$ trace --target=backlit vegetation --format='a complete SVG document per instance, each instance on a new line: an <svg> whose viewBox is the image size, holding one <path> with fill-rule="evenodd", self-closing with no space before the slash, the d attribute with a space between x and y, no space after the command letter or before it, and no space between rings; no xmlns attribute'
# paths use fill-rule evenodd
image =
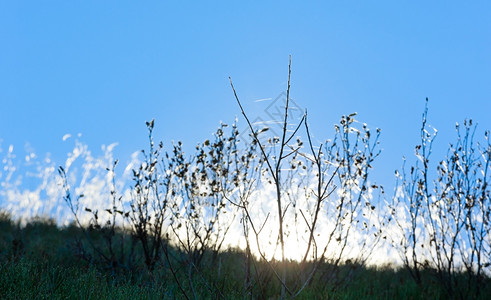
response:
<svg viewBox="0 0 491 300"><path fill-rule="evenodd" d="M117 160L107 168L109 206L102 209L85 205L83 191L73 192L69 170L59 167L64 202L73 214L73 224L61 228L52 220L33 219L23 226L6 214L0 216L0 293L1 299L66 297L73 298L182 298L186 299L245 298L251 299L286 298L387 298L478 298L485 299L490 296L491 255L490 214L491 145L488 132L477 142L475 136L476 128L470 119L457 126L457 140L449 146L447 156L431 168L429 155L437 133L427 123L427 107L423 114L420 143L415 150L417 163L396 173L397 185L393 196L386 196L383 188L370 177L370 170L380 153L379 140L381 132L357 121L354 114L343 116L330 139L316 144L310 132L307 112L297 121L289 116L291 63L282 119L278 128L260 126L251 122L230 79L235 99L248 126L247 134L241 134L236 123L229 126L222 123L211 138L196 145L194 154L186 154L180 141L168 148L153 139L154 121L147 122L148 147L140 153L139 163L133 168L131 189L122 195L116 180ZM402 267L369 265L373 252L388 245L400 255ZM233 248L231 240L238 241L242 248Z"/></svg>

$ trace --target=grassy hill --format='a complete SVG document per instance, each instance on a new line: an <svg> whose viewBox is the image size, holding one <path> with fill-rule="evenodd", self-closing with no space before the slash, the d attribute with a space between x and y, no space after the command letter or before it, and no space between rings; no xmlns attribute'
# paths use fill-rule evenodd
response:
<svg viewBox="0 0 491 300"><path fill-rule="evenodd" d="M59 229L53 220L33 219L23 228L6 214L2 214L0 221L0 299L184 299L188 298L211 299L277 299L278 284L266 262L247 256L244 251L229 249L216 254L206 253L201 265L189 269L184 255L168 244L164 253L168 254L168 259L161 257L154 270L150 271L145 267L143 253L136 243L130 261L112 265L99 259L80 229L74 226ZM297 299L447 299L446 291L438 285L435 277L436 271L429 269L423 270L424 286L418 287L406 270L393 268L389 266L373 267L364 267L346 263L334 270L327 262L320 265L317 274L309 285L303 290ZM293 285L299 264L295 262L288 262L288 281ZM491 280L487 278L479 299L488 299L491 294ZM105 241L100 232L92 231L91 240L103 249ZM132 239L127 236L119 236L124 244L121 249L131 249ZM466 280L466 276L462 273L462 280ZM250 277L250 271L256 275Z"/></svg>

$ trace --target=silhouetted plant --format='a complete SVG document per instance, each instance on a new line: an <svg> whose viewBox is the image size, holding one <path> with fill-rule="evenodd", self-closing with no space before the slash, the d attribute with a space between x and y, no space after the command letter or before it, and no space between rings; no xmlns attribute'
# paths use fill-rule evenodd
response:
<svg viewBox="0 0 491 300"><path fill-rule="evenodd" d="M335 126L336 131L334 139L330 142L326 142L324 148L325 154L319 151L322 155L324 169L320 169L323 174L330 174L335 168L335 175L332 179L332 183L337 187L336 191L325 204L325 212L327 220L331 220L332 226L322 234L328 236L323 252L323 257L328 261L327 268L322 271L322 277L327 280L335 287L348 281L354 274L357 268L364 266L378 242L383 237L382 226L385 216L378 213L376 194L384 191L382 187L370 181L368 177L374 161L380 154L379 142L380 128L374 134L365 124L361 124L356 121L353 114L342 117L339 124ZM351 266L356 266L342 276L339 275L340 264L347 260Z"/></svg>
<svg viewBox="0 0 491 300"><path fill-rule="evenodd" d="M423 114L420 143L416 148L417 164L397 174L396 193L389 203L390 219L386 216L377 196L383 195L383 188L372 181L369 175L374 162L380 154L379 141L380 129L373 131L355 119L356 113L342 117L331 140L316 144L310 131L306 111L299 120L294 120L290 112L291 59L290 59L285 103L278 137L269 127L255 128L249 119L230 79L235 98L249 127L249 140L241 140L236 123L229 127L222 123L212 138L196 145L194 154L187 156L181 142L174 143L170 151L165 151L162 142L155 144L153 137L154 121L147 122L149 147L141 152L141 162L133 171L133 182L125 200L116 190L115 171L117 160L108 168L110 207L100 210L81 206L82 194L73 198L65 169L60 167L59 172L63 182L64 198L85 238L84 242L78 238L75 246L78 256L111 272L145 270L154 284L171 276L185 299L200 297L203 291L225 299L226 276L222 268L226 238L234 222L241 222L245 248L242 258L244 269L236 272L237 277L243 276L243 290L245 297L256 298L278 297L282 299L299 296L314 285L330 293L344 289L360 271L366 270L366 264L379 241L385 237L384 226L392 221L398 231L392 234L392 241L410 274L420 288L434 267L438 281L451 297L481 297L491 271L491 203L490 199L491 145L486 131L484 144L474 144L475 127L470 120L464 122L463 129L457 124L457 142L450 145L446 158L438 163L433 181L430 172L430 157L436 133L427 123L427 106ZM293 243L298 247L298 262L290 261L285 251ZM255 210L271 203L262 216ZM82 215L88 213L91 217L87 224L82 222ZM263 245L269 242L274 249L270 252ZM269 229L270 237L265 243L264 237ZM273 195L263 196L271 190Z"/></svg>
<svg viewBox="0 0 491 300"><path fill-rule="evenodd" d="M207 264L211 266L222 263L216 260L218 254L222 249L225 238L231 226L237 215L237 208L229 203L225 196L234 192L243 182L244 176L248 171L244 166L243 162L247 159L239 147L238 130L236 124L232 125L230 135L225 135L226 124L221 124L215 133L213 141L207 140L196 146L196 154L189 159L185 157L181 143L175 144L171 159L176 167L172 169L176 179L173 188L175 196L171 226L174 236L178 242L177 246L186 254L183 263L187 264L189 282L192 287L192 274L201 269L206 253L213 253Z"/></svg>
<svg viewBox="0 0 491 300"><path fill-rule="evenodd" d="M430 172L430 158L437 131L427 125L428 99L426 99L426 106L423 115L421 133L421 143L415 147L415 153L418 160L410 169L409 174L396 172L398 179L396 191L391 208L395 222L400 230L399 240L393 241L406 267L418 285L422 285L421 273L423 268L436 268L438 281L447 291L450 298L478 297L482 288L483 276L491 271L489 267L491 262L489 234L490 230L489 215L491 210L490 191L489 185L491 149L489 141L489 132L485 131L485 145L475 144L474 135L476 129L471 120L464 121L463 133L459 124L456 125L457 139L456 144L450 144L446 158L436 165L436 176L433 181ZM458 279L464 270L469 278L465 281Z"/></svg>
<svg viewBox="0 0 491 300"><path fill-rule="evenodd" d="M135 243L131 242L128 250L126 240L128 237L124 223L117 223L129 215L123 211L122 195L118 197L116 190L115 177L115 168L118 162L117 159L110 168L106 168L111 178L111 185L110 196L112 207L108 208L103 211L106 216L102 221L98 210L94 210L88 207L84 207L84 211L92 215L88 224L82 224L80 217L81 213L80 206L80 199L85 196L81 194L74 199L71 193L66 172L63 167L60 166L58 171L62 179L64 192L65 192L64 199L72 213L76 223L83 233L90 246L90 251L84 248L83 244L79 239L75 245L81 258L91 263L101 264L114 272L121 269L132 270L134 266L134 249ZM102 245L97 241L102 238L103 242Z"/></svg>
<svg viewBox="0 0 491 300"><path fill-rule="evenodd" d="M144 159L136 169L133 169L133 178L134 184L132 188L130 204L130 211L124 214L129 219L133 229L134 236L139 240L142 247L146 265L151 272L154 269L156 264L161 258L164 245L167 241L164 240L168 224L166 223L170 217L170 213L169 204L172 203L172 184L173 174L166 171L172 168L172 163L165 157L161 157L163 146L162 142L155 146L153 138L154 120L146 123L148 131L149 147L148 151L142 150Z"/></svg>
<svg viewBox="0 0 491 300"><path fill-rule="evenodd" d="M295 297L310 283L320 263L326 260L333 266L338 266L342 259L346 259L345 250L353 232L361 227L368 231L372 229L378 238L379 230L373 230L374 223L370 218L371 212L376 208L370 200L372 189L379 187L369 184L368 172L374 159L379 155L378 144L379 129L372 142L370 130L364 124L362 132L353 126L354 120L353 115L341 118L341 126L337 126L337 136L333 143L327 142L318 146L313 145L306 112L297 124L291 127L289 115L291 63L290 59L286 99L281 125L281 133L279 137L261 138L270 128L255 129L244 110L231 80L231 85L237 102L248 125L254 141L257 143L265 167L262 171L262 182L273 185L276 193L275 198L277 208L276 212L269 211L265 219L259 222L251 216L248 202L234 203L242 209L255 236L257 251L263 260L268 263L272 272L280 284L280 298ZM285 242L298 227L300 221L306 229L307 239L303 241L306 245L297 274L295 274L293 282L287 278L287 259L285 253ZM278 220L276 246L280 248L281 260L277 269L274 256L270 259L261 247L260 236L271 214ZM326 245L320 245L316 238L319 234L319 220L324 210L328 219L334 223L328 234ZM354 261L363 263L374 246L361 241L360 256ZM290 212L293 216L295 225L285 224L285 216ZM305 146L299 135L300 130L306 134L309 145ZM336 272L332 270L323 270L330 278L337 277ZM298 197L299 190L304 192L305 203L301 203ZM333 193L339 185L340 189L336 198ZM331 253L329 249L340 249ZM247 232L246 240L250 239Z"/></svg>

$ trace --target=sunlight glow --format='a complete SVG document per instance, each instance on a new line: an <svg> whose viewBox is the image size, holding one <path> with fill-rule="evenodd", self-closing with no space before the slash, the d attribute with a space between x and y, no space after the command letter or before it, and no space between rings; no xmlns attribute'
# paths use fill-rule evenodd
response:
<svg viewBox="0 0 491 300"><path fill-rule="evenodd" d="M17 218L21 218L23 224L32 217L39 216L54 218L60 225L67 225L73 221L73 216L64 202L60 178L57 173L55 163L48 159L40 159L33 153L28 156L30 165L33 170L22 175L18 173L25 168L16 158L13 147L10 145L8 153L4 154L0 176L0 205ZM100 147L103 151L100 156L93 156L88 147L77 140L72 151L68 153L63 166L69 173L69 183L75 196L79 194L85 194L80 200L80 212L86 207L103 211L111 206L110 193L111 178L106 168L110 167L114 160L112 152L117 145L116 143ZM261 187L252 194L250 201L250 213L256 229L263 228L258 236L259 248L256 243L256 238L249 224L249 240L252 253L260 258L259 250L269 259L281 260L281 249L278 239L278 230L277 205L275 195L275 186L264 177ZM290 206L285 215L284 223L285 241L285 259L290 260L301 261L304 257L310 235L306 223L299 211ZM313 249L319 257L327 244L328 246L325 256L327 259L339 256L341 244L329 234L333 231L335 224L334 220L328 219L326 211L335 209L336 201L325 202L318 220L314 240L307 258L312 258ZM401 264L400 258L387 239L381 240L371 248L371 256L367 264ZM246 248L243 224L241 220L241 212L229 211L226 222L233 222L224 243L226 247ZM130 188L132 171L139 163L139 152L135 152L128 163L120 168L123 172L116 175L116 187L119 194L123 196L123 202L127 203L131 196ZM359 246L361 242L371 244L372 235L364 232L353 231L348 239L342 255L343 259L355 258L368 249ZM302 184L293 182L289 197L296 197L297 207L312 207L303 190L298 188ZM385 235L396 240L401 238L401 234L393 223L384 225ZM375 213L367 208L360 213L371 213L374 220L386 212L387 207L383 205ZM91 218L90 214L81 213L81 221L87 223ZM418 228L417 234L424 238L424 243L429 243L429 238ZM399 215L408 214L403 206L397 208ZM411 226L403 217L399 222L405 226ZM23 182L28 181L38 183L27 187ZM184 234L183 229L178 229L177 234ZM398 190L396 194L401 196L402 190Z"/></svg>

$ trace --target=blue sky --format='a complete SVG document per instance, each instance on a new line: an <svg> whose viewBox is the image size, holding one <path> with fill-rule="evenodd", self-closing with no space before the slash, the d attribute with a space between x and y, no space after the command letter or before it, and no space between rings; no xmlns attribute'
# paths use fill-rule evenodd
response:
<svg viewBox="0 0 491 300"><path fill-rule="evenodd" d="M41 157L49 153L54 161L62 163L74 144L61 139L66 134L83 135L79 138L97 153L103 144L119 143L114 153L122 160L129 160L131 153L146 146L145 121L156 118L156 137L169 146L172 140L181 140L191 149L198 142L209 138L221 121L231 123L237 115L244 126L228 81L230 75L244 105L252 116L261 114L265 107L256 99L275 98L287 87L288 55L292 55L292 97L299 106L308 109L312 132L320 140L331 138L334 124L344 114L358 112L358 119L373 128L380 127L383 152L375 167L374 180L390 186L394 181L394 170L400 167L402 155L411 156L418 138L425 97L429 97L429 122L439 130L435 158L441 157L448 143L455 139L454 123L472 117L482 129L491 129L491 23L491 4L486 1L459 2L455 1L330 1L302 3L272 1L237 3L226 1L173 3L120 1L12 1L0 3L0 145L4 153L10 144L22 158L24 152L34 151Z"/></svg>

